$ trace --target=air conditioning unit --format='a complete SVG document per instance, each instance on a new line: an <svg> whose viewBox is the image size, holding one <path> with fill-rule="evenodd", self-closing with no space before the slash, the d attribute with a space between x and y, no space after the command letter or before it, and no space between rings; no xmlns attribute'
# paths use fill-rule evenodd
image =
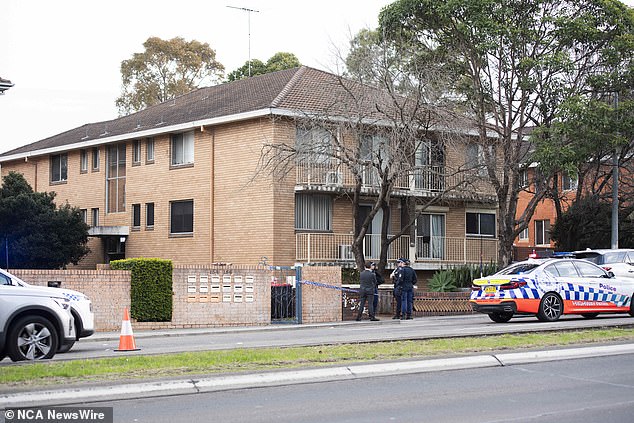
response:
<svg viewBox="0 0 634 423"><path fill-rule="evenodd" d="M343 184L343 177L341 173L336 171L328 171L326 175L326 185L329 186L342 186Z"/></svg>
<svg viewBox="0 0 634 423"><path fill-rule="evenodd" d="M343 245L339 245L339 259L342 260L354 260L354 255L352 249L352 245L341 244Z"/></svg>

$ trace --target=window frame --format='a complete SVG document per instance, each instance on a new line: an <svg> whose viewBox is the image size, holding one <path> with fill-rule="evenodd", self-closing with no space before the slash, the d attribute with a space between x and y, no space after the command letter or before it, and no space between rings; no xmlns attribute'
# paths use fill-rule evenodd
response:
<svg viewBox="0 0 634 423"><path fill-rule="evenodd" d="M173 168L193 166L195 154L195 140L194 130L170 135L170 164ZM182 157L182 161L176 161L179 155ZM191 144L189 148L187 148L187 144Z"/></svg>
<svg viewBox="0 0 634 423"><path fill-rule="evenodd" d="M98 172L100 168L100 150L98 147L94 147L91 152L91 171L94 172Z"/></svg>
<svg viewBox="0 0 634 423"><path fill-rule="evenodd" d="M80 173L87 173L88 171L88 154L86 149L81 149L80 152Z"/></svg>
<svg viewBox="0 0 634 423"><path fill-rule="evenodd" d="M145 203L145 225L146 229L152 229L154 228L155 220L155 204L152 202L148 203Z"/></svg>
<svg viewBox="0 0 634 423"><path fill-rule="evenodd" d="M321 194L315 194L297 193L295 197L294 220L295 231L332 232L333 222L333 200L332 196ZM321 206L325 209L318 210Z"/></svg>
<svg viewBox="0 0 634 423"><path fill-rule="evenodd" d="M53 184L66 183L68 179L68 153L59 153L61 154L50 155L50 182ZM59 179L54 179L57 172L59 175ZM58 168L56 173L55 170L56 166ZM57 159L60 162L56 163Z"/></svg>
<svg viewBox="0 0 634 423"><path fill-rule="evenodd" d="M92 227L96 227L99 226L99 208L91 208L91 219Z"/></svg>
<svg viewBox="0 0 634 423"><path fill-rule="evenodd" d="M154 138L147 138L146 141L146 164L154 163L155 157L155 143Z"/></svg>
<svg viewBox="0 0 634 423"><path fill-rule="evenodd" d="M176 200L170 201L170 236L193 236L194 230L194 199L187 199L185 200ZM191 222L186 222L183 226L182 230L174 230L176 225L180 223L175 221L175 211L174 207L181 204L191 204ZM187 218L187 213L182 213L184 214L177 216L181 219ZM176 228L176 229L180 229L182 228Z"/></svg>
<svg viewBox="0 0 634 423"><path fill-rule="evenodd" d="M495 212L473 211L465 211L465 237L477 237L496 238L497 226L497 216ZM482 233L483 226L482 217L484 215L489 216L493 216L493 233ZM474 215L478 218L476 223L478 232L469 232L469 215Z"/></svg>
<svg viewBox="0 0 634 423"><path fill-rule="evenodd" d="M139 140L134 140L132 144L132 164L133 166L137 166L141 164L141 152L142 154L141 141Z"/></svg>
<svg viewBox="0 0 634 423"><path fill-rule="evenodd" d="M518 240L521 241L528 241L529 239L530 233L529 235L529 230L528 226L522 230L518 236Z"/></svg>
<svg viewBox="0 0 634 423"><path fill-rule="evenodd" d="M550 245L550 220L542 219L544 220L535 220L535 244L540 246L544 245ZM546 234L548 234L548 243L543 242L546 240ZM547 229L545 228L546 226L544 222L548 222ZM541 223L541 229L537 227ZM543 241L540 244L539 240Z"/></svg>
<svg viewBox="0 0 634 423"><path fill-rule="evenodd" d="M140 229L141 225L141 204L137 203L133 204L132 205L132 228L137 230Z"/></svg>

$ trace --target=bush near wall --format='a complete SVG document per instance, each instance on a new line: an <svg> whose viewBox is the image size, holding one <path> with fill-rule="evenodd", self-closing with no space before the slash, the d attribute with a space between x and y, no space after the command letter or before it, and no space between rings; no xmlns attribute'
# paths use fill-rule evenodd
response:
<svg viewBox="0 0 634 423"><path fill-rule="evenodd" d="M150 258L137 258L133 259L116 260L109 263L113 270L131 270L131 317L139 322L169 322L172 318L173 295L172 280L173 265L170 260Z"/></svg>

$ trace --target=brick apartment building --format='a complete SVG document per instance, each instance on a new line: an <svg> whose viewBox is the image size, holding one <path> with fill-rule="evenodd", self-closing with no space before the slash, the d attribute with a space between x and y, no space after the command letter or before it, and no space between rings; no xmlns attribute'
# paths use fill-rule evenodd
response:
<svg viewBox="0 0 634 423"><path fill-rule="evenodd" d="M122 257L160 257L181 265L226 262L254 266L266 257L269 264L288 265L299 262L353 264L351 250L354 222L350 198L352 187L349 177L333 159L317 163L298 163L291 177L280 181L269 174L257 172L264 143L309 139L313 135L297 127L298 118L323 111L345 93L337 76L305 66L201 89L124 117L78 127L0 155L0 175L15 171L24 175L35 191L56 191L56 201L78 207L90 228L90 254L79 265L84 269ZM491 188L480 183L426 209L412 232L391 245L388 258L409 257L417 270L433 270L451 264L496 260L496 210ZM443 162L434 164L428 150L422 153L414 173L396 188L391 200L391 227L395 232L401 227L403 203L409 197L425 198L443 189L446 181L428 177L430 168L464 164L473 148L465 144L461 150L443 152ZM366 259L377 259L381 216L376 217L365 242ZM374 181L368 177L364 197L371 205Z"/></svg>

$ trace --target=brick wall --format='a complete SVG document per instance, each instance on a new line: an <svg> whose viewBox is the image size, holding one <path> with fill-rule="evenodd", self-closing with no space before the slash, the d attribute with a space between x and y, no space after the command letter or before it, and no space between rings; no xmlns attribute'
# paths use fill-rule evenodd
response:
<svg viewBox="0 0 634 423"><path fill-rule="evenodd" d="M342 290L331 288L308 284L302 284L302 323L336 322L342 320ZM341 268L336 266L328 266L318 267L309 266L302 268L302 280L307 281L314 282L331 286L341 288Z"/></svg>
<svg viewBox="0 0 634 423"><path fill-rule="evenodd" d="M130 309L130 272L117 270L42 270L19 269L21 270L11 270L12 274L30 284L38 286L47 286L48 281L61 281L61 287L82 292L91 299L95 316L95 330L100 331L115 331L121 328L124 307Z"/></svg>

